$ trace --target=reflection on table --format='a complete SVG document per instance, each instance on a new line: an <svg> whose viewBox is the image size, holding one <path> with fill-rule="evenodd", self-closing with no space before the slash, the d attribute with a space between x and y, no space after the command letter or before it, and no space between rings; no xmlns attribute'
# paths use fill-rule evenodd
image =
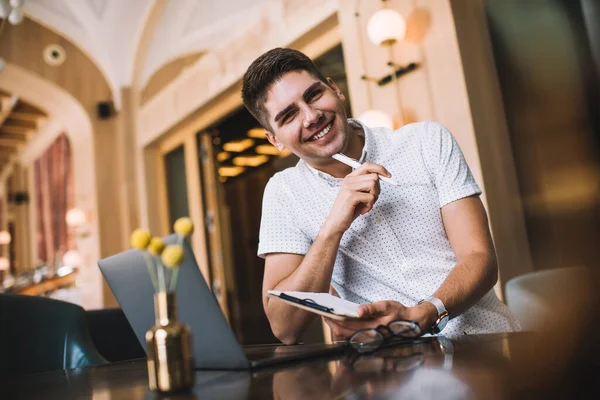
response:
<svg viewBox="0 0 600 400"><path fill-rule="evenodd" d="M323 359L317 359L249 371L196 371L196 382L193 392L183 395L159 397L147 389L147 371L144 359L76 370L63 371L19 377L3 381L0 377L0 398L69 398L90 399L94 398L127 399L314 399L368 398L381 399L459 399L472 398L501 399L550 397L555 398L575 398L587 391L598 393L595 380L600 370L597 355L588 351L567 357L545 341L543 335L530 333L515 333L495 335L466 335L455 340L432 337L417 343L404 343L359 357L353 352ZM543 357L542 348L550 357Z"/></svg>

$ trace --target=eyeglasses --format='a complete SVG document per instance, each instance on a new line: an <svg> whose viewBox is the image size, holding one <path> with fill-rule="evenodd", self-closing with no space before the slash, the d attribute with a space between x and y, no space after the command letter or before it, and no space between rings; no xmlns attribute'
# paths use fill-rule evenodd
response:
<svg viewBox="0 0 600 400"><path fill-rule="evenodd" d="M369 355L362 356L364 355L355 354L350 360L348 364L349 368L356 373L365 374L378 374L392 372L403 372L412 370L423 365L425 358L424 353L419 352L408 355L398 356L387 356L385 357Z"/></svg>
<svg viewBox="0 0 600 400"><path fill-rule="evenodd" d="M375 328L360 330L355 333L349 338L347 342L353 349L362 354L373 352L380 348L385 341L390 338L411 339L416 338L422 334L421 330L419 326L416 322L407 320L397 320L391 322L387 325L381 325Z"/></svg>

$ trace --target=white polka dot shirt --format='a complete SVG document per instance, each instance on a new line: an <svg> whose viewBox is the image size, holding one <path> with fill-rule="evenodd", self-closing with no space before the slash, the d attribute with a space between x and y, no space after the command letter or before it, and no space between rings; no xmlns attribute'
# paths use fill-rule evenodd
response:
<svg viewBox="0 0 600 400"><path fill-rule="evenodd" d="M474 179L458 145L449 130L436 122L422 122L407 125L396 131L383 128L369 129L353 119L348 121L363 127L365 139L361 162L367 161L383 165L390 173L399 186L380 183L380 195L372 210L358 217L343 235L335 262L331 284L341 297L350 301L363 304L383 300L395 300L406 306L413 306L437 290L457 262L444 228L440 210L446 204L468 196L479 195L481 191ZM300 160L297 165L275 174L267 184L264 194L258 255L264 257L270 253L306 254L326 219L338 193L342 180L317 170ZM465 333L470 334L520 330L517 320L491 290L471 308L461 315L452 317L442 334L450 337Z"/></svg>

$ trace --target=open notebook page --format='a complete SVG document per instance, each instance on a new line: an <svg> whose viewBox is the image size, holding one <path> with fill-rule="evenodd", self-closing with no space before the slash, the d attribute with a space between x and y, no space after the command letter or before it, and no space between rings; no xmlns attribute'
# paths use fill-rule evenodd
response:
<svg viewBox="0 0 600 400"><path fill-rule="evenodd" d="M340 315L343 315L351 317L358 317L357 307L360 305L332 295L328 293L304 292L288 291L284 291L285 294L300 299L310 299L320 305L333 309L333 313ZM279 296L282 292L274 290L269 290L268 293Z"/></svg>

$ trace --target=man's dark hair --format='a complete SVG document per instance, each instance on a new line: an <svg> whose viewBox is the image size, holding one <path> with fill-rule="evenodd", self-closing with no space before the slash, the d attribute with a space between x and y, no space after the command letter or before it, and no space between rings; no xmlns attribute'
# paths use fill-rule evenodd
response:
<svg viewBox="0 0 600 400"><path fill-rule="evenodd" d="M327 80L319 70L311 59L299 51L287 48L275 48L259 56L249 67L243 77L242 97L244 105L253 116L260 122L263 127L272 132L268 119L268 114L264 104L266 100L267 93L272 84L281 78L284 73L295 71L306 71L318 79L327 84Z"/></svg>

